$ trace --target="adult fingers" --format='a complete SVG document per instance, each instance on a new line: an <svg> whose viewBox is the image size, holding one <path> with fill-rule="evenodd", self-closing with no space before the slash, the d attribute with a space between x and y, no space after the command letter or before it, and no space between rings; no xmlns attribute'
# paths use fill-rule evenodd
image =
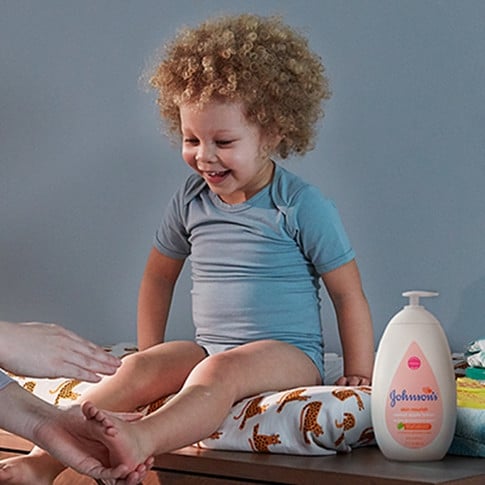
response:
<svg viewBox="0 0 485 485"><path fill-rule="evenodd" d="M56 357L61 360L60 365L65 376L84 379L92 382L96 382L100 380L99 374L111 375L115 373L121 364L121 360L106 351L100 347L88 341L81 339L68 337L69 341L62 347L62 353ZM61 368L58 372L61 373ZM65 374L69 372L72 374Z"/></svg>

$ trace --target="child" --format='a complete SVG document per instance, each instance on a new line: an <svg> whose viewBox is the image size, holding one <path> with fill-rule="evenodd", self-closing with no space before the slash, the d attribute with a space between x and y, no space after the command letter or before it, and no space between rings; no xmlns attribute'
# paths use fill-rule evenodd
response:
<svg viewBox="0 0 485 485"><path fill-rule="evenodd" d="M157 90L160 111L172 134L182 138L182 157L194 172L172 198L157 232L140 287L138 315L138 341L141 352L126 358L118 373L93 388L84 398L84 415L104 429L112 463L143 463L147 457L197 442L216 430L237 400L262 392L323 383L323 343L320 318L319 282L322 278L336 311L343 350L345 375L336 382L340 385L369 385L375 351L370 314L352 249L333 204L315 188L273 162L273 157L287 158L291 154L302 155L311 149L322 102L330 96L319 57L309 50L306 39L278 19L244 15L216 18L182 32L172 41L150 82ZM196 341L163 341L174 287L186 258L191 259L193 320L196 328ZM130 411L171 393L178 394L155 413L133 423L123 423L99 410ZM50 479L63 468L48 455L36 450L36 463Z"/></svg>

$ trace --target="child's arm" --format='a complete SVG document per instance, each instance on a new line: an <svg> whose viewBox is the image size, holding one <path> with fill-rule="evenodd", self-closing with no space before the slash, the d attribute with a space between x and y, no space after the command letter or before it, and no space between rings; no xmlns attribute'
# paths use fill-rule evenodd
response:
<svg viewBox="0 0 485 485"><path fill-rule="evenodd" d="M374 342L372 322L369 307L363 291L359 272L356 262L352 261L334 270L322 275L323 280L335 308L343 352L344 368L344 375L336 381L336 385L369 385L371 380L374 357Z"/></svg>
<svg viewBox="0 0 485 485"><path fill-rule="evenodd" d="M152 247L141 282L138 301L138 320L137 325L139 350L143 350L164 341L165 331L173 293L174 287L185 260L174 259L164 255Z"/></svg>

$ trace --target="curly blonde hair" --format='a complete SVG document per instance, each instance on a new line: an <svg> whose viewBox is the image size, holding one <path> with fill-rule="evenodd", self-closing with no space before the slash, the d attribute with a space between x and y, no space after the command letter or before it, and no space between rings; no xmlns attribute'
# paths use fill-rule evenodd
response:
<svg viewBox="0 0 485 485"><path fill-rule="evenodd" d="M323 116L322 101L331 97L321 58L309 49L307 39L281 21L280 17L265 17L249 14L224 16L206 21L196 28L186 28L180 31L170 43L165 46L163 58L157 65L148 83L157 90L157 104L171 134L180 136L179 106L184 102L201 106L213 99L242 102L248 121L258 124L265 134L281 136L281 141L273 154L285 160L290 154L302 155L314 147L315 127L319 118Z"/></svg>

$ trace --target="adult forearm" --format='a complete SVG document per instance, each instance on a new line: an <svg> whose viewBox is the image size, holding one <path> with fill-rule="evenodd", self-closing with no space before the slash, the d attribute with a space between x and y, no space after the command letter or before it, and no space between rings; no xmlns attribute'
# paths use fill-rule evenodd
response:
<svg viewBox="0 0 485 485"><path fill-rule="evenodd" d="M10 370L9 365L9 357L10 353L8 347L8 340L4 338L0 338L0 367L7 370ZM12 329L13 324L5 321L0 321L0 336L9 335Z"/></svg>
<svg viewBox="0 0 485 485"><path fill-rule="evenodd" d="M60 412L55 407L50 405L27 391L13 381L0 391L0 408L2 411L0 414L0 428L16 434L32 441L35 440L36 429L40 423L53 418L54 413Z"/></svg>

